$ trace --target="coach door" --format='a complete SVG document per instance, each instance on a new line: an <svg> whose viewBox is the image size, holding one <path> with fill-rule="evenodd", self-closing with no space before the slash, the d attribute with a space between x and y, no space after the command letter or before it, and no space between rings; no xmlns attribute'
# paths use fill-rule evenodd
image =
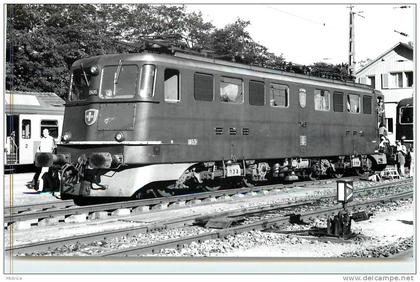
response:
<svg viewBox="0 0 420 282"><path fill-rule="evenodd" d="M33 116L31 115L20 115L19 121L20 119L19 135L18 137L20 141L19 148L18 147L19 153L19 164L29 164L33 163L34 159L34 154L35 154L33 142L35 137L34 132L35 127L33 123L34 123Z"/></svg>
<svg viewBox="0 0 420 282"><path fill-rule="evenodd" d="M299 147L299 151L301 155L304 155L308 153L308 141L311 142L308 139L308 107L307 103L308 99L307 93L307 89L303 88L299 88L298 91L298 121L297 123L298 127Z"/></svg>

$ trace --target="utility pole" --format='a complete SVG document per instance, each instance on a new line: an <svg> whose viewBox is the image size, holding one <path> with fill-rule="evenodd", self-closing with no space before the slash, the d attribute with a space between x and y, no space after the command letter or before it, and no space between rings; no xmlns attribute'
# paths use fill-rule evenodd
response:
<svg viewBox="0 0 420 282"><path fill-rule="evenodd" d="M353 4L348 7L350 9L349 18L349 53L348 72L349 76L354 76L355 72L356 63L355 54L355 30L354 15L356 14L361 17L365 18L359 14L363 13L362 11L358 12L353 12Z"/></svg>

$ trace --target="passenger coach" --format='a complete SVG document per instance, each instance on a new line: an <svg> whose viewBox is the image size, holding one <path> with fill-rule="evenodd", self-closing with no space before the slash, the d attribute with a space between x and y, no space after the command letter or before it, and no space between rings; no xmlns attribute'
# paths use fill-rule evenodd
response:
<svg viewBox="0 0 420 282"><path fill-rule="evenodd" d="M140 197L146 190L168 196L178 189L196 189L213 190L239 182L254 183L275 179L291 181L308 176L313 179L328 174L340 177L349 169L361 172L382 168L386 163L386 156L376 153L378 137L378 118L377 99L382 97L381 93L361 84L312 77L202 57L178 52L173 55L145 52L138 54L108 55L79 60L73 64L70 100L66 105L62 141L58 148L58 155L45 158L43 164L54 165L63 172L61 192L64 198L105 197Z"/></svg>

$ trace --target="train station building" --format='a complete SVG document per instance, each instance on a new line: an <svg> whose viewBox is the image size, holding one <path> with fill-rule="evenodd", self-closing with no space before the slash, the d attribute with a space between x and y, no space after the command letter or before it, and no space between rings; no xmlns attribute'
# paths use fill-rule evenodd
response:
<svg viewBox="0 0 420 282"><path fill-rule="evenodd" d="M377 90L381 91L384 95L386 122L385 126L387 127L391 144L395 143L395 133L397 121L396 119L397 115L396 111L397 105L402 99L414 97L414 74L413 51L413 45L400 42L361 68L356 73L356 81L360 83L370 85Z"/></svg>

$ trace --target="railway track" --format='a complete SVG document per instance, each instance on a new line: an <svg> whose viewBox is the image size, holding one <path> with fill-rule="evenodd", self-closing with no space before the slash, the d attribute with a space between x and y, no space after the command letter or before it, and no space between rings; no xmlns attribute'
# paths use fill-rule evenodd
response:
<svg viewBox="0 0 420 282"><path fill-rule="evenodd" d="M301 201L301 202L282 204L284 205L267 206L219 213L209 217L203 217L198 215L179 218L175 220L165 220L144 226L132 227L123 229L93 233L93 234L82 235L44 241L16 246L9 246L6 250L6 254L11 255L16 255L29 254L46 251L50 251L56 248L67 245L84 243L103 240L123 236L132 236L137 234L146 233L184 226L189 226L193 224L204 220L208 220L213 217L237 217L252 214L261 213L313 204L313 201ZM231 234L253 230L262 230L270 228L275 225L289 224L290 216L275 216L275 217L253 223L212 232L208 232L204 234L181 239L176 239L158 243L133 249L126 249L127 253L113 252L105 254L103 256L130 256L134 254L139 255L153 253L163 248L168 248L179 247L194 241L199 242L205 240L217 238ZM399 198L412 197L412 191L402 193L351 205L350 208L362 207L388 201ZM336 206L299 215L302 220L312 217L324 216L338 211L342 206ZM370 187L362 191L371 190L376 187Z"/></svg>
<svg viewBox="0 0 420 282"><path fill-rule="evenodd" d="M218 201L227 200L232 196L242 194L242 195L262 192L278 192L286 188L301 187L326 184L330 180L301 182L290 184L281 184L244 188L240 188L210 192L207 192L162 198L158 198L107 203L87 206L76 206L70 201L66 201L49 204L43 204L20 206L5 208L4 220L5 228L11 228L18 223L24 223L19 225L19 229L26 229L39 224L46 225L55 224L60 222L64 222L74 216L84 219L94 219L98 217L98 213L102 213L102 217L111 215L128 215L147 211L157 206L163 209L167 207L182 207L188 204L202 204L202 200L211 203L217 199ZM412 180L404 180L400 181L395 181L371 187L363 188L355 191L355 193L362 193L370 190L385 189L400 185L412 183ZM334 198L335 194L327 196L319 197L316 199Z"/></svg>
<svg viewBox="0 0 420 282"><path fill-rule="evenodd" d="M281 216L255 222L248 224L240 225L226 229L223 229L189 237L163 241L144 246L128 248L105 253L100 256L105 257L115 257L140 256L157 253L163 249L174 248L178 249L193 242L197 242L200 243L206 240L224 238L229 235L233 235L244 232L251 231L259 231L271 228L280 228L288 224L290 220L290 216ZM348 210L354 210L390 201L409 198L413 197L413 192L411 191L367 201L355 203L348 206ZM305 221L305 220L320 217L325 217L335 214L342 209L342 205L334 207L304 213L299 215L300 220Z"/></svg>

